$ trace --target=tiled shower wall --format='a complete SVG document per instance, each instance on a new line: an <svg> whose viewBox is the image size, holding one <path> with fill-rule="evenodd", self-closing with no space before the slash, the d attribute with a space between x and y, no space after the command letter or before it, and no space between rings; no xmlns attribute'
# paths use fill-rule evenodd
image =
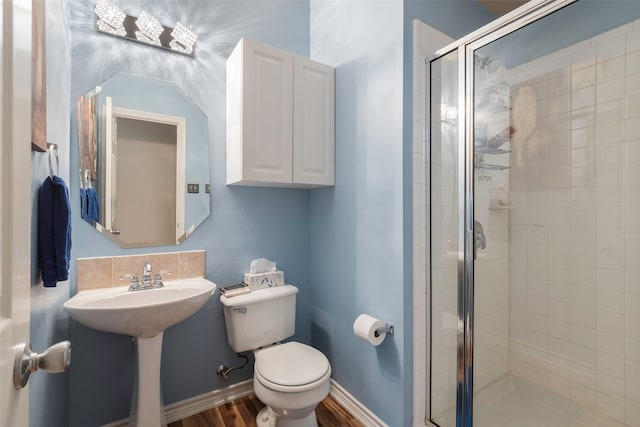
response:
<svg viewBox="0 0 640 427"><path fill-rule="evenodd" d="M596 410L631 426L640 425L640 21L636 21L510 70L511 95L515 104L524 99L535 100L526 107L537 111L535 123L517 129L511 144L511 202L515 207L510 214L511 313L510 318L511 373ZM524 112L513 106L511 123L516 126Z"/></svg>

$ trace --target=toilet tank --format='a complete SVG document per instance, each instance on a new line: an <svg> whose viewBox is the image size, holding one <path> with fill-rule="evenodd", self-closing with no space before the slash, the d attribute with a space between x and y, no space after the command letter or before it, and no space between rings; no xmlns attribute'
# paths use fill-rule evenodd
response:
<svg viewBox="0 0 640 427"><path fill-rule="evenodd" d="M239 352L252 350L281 341L293 335L295 331L295 310L297 287L290 285L285 285L255 290L251 292L231 297L220 296L220 300L223 305L226 328L229 344L234 351Z"/></svg>

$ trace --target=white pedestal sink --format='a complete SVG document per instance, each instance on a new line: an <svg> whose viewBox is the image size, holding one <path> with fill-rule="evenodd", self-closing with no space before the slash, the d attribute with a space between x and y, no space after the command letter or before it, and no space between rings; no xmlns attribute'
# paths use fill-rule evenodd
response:
<svg viewBox="0 0 640 427"><path fill-rule="evenodd" d="M203 278L167 281L162 288L134 291L129 291L127 286L81 291L63 305L71 318L86 326L98 330L129 335L136 338L138 375L137 382L137 394L132 399L137 402L137 413L131 415L130 426L161 426L164 422L161 404L160 375L161 349L164 330L199 311L216 290L216 284Z"/></svg>

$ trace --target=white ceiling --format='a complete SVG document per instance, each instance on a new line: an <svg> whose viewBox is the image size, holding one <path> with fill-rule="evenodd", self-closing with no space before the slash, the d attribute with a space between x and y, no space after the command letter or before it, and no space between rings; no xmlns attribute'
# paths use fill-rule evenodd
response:
<svg viewBox="0 0 640 427"><path fill-rule="evenodd" d="M522 5L528 1L526 0L475 0L487 9L492 12L498 16L501 16Z"/></svg>

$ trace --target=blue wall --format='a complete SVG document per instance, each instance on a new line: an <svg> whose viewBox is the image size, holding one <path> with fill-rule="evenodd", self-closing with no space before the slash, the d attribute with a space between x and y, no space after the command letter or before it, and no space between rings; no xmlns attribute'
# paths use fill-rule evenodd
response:
<svg viewBox="0 0 640 427"><path fill-rule="evenodd" d="M312 344L320 348L331 359L334 379L387 423L394 426L405 425L404 401L412 399L405 384L410 384L411 325L406 323L404 314L403 239L402 149L403 1L365 2L333 2L311 0L311 57L336 67L336 188L314 190L311 195L311 246ZM351 326L359 313L368 313L396 325L396 335L388 338L378 347L374 347L355 337Z"/></svg>
<svg viewBox="0 0 640 427"><path fill-rule="evenodd" d="M336 187L311 191L311 249L312 343L325 352L332 362L334 379L391 426L410 426L412 422L412 342L411 163L412 19L418 18L453 37L460 36L481 26L494 17L484 9L468 1L397 1L335 2L311 0L311 56L336 67ZM363 311L396 325L396 335L388 338L378 347L373 347L353 336L352 322Z"/></svg>
<svg viewBox="0 0 640 427"><path fill-rule="evenodd" d="M73 213L74 235L73 258L201 249L206 249L206 277L220 285L239 283L253 258L266 257L276 261L285 274L287 281L300 287L296 339L308 342L310 334L308 311L305 307L309 298L309 191L302 190L225 187L225 61L238 40L245 36L303 55L309 55L309 4L305 1L118 1L118 5L135 17L143 9L147 10L168 26L179 20L192 28L198 35L195 59L96 33L92 1L70 0L72 43L72 80L70 104L75 106L75 99L115 73L120 71L174 81L207 114L210 140L211 214L181 246L123 250L81 220L76 205ZM135 348L128 337L94 331L70 321L70 335L74 349L69 392L69 425L84 427L98 425L128 417L133 378ZM197 315L166 331L164 338L162 368L162 383L165 405L227 386L214 372L219 364L236 364L238 359L227 345L223 314L218 300L215 296ZM71 172L78 168L75 111L71 109ZM251 378L253 372L248 368L232 376L232 383ZM78 178L72 172L71 183L72 200L78 200ZM75 290L75 271L72 271L72 290Z"/></svg>

